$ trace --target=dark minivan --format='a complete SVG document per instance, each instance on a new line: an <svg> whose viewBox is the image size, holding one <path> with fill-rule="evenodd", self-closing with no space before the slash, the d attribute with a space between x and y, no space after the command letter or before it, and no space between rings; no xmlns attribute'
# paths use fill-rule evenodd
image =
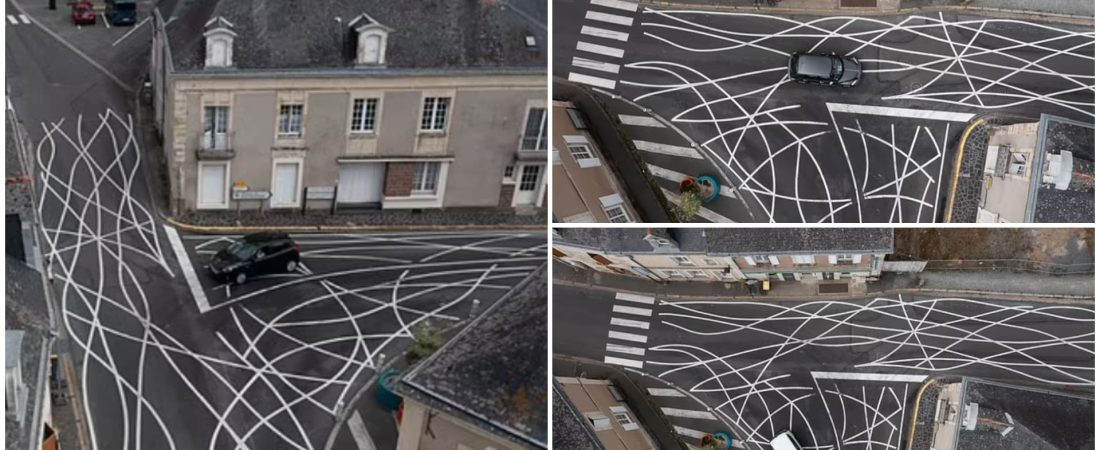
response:
<svg viewBox="0 0 1100 450"><path fill-rule="evenodd" d="M796 53L790 57L789 73L792 79L800 83L847 87L854 87L860 82L861 74L861 64L855 59L851 57L843 57L832 54L822 54Z"/></svg>
<svg viewBox="0 0 1100 450"><path fill-rule="evenodd" d="M284 233L253 233L245 236L215 254L210 261L209 268L214 277L221 281L243 284L250 277L265 274L294 272L298 267L300 260L299 246Z"/></svg>
<svg viewBox="0 0 1100 450"><path fill-rule="evenodd" d="M137 13L137 4L136 0L106 0L104 14L109 23L116 26L125 25L132 25L136 23Z"/></svg>

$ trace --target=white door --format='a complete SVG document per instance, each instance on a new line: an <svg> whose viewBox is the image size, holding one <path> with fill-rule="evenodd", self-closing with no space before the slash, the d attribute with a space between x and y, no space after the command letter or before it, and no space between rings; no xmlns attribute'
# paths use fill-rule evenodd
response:
<svg viewBox="0 0 1100 450"><path fill-rule="evenodd" d="M376 203L381 202L382 198L385 173L385 163L355 163L341 165L337 201L341 203Z"/></svg>
<svg viewBox="0 0 1100 450"><path fill-rule="evenodd" d="M275 178L272 201L272 205L277 206L297 206L298 189L298 177L299 163L277 163L275 169Z"/></svg>
<svg viewBox="0 0 1100 450"><path fill-rule="evenodd" d="M523 165L518 183L516 205L533 205L538 201L539 186L541 178L542 165Z"/></svg>
<svg viewBox="0 0 1100 450"><path fill-rule="evenodd" d="M198 202L200 207L226 207L226 172L227 166L220 164L208 164L206 165L200 165L200 189Z"/></svg>

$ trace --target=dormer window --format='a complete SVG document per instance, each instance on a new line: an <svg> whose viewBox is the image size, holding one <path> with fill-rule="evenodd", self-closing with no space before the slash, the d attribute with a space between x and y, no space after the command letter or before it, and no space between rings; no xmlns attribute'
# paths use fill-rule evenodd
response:
<svg viewBox="0 0 1100 450"><path fill-rule="evenodd" d="M384 65L386 61L386 50L388 35L393 30L379 23L365 13L348 23L355 32L356 36L356 65Z"/></svg>
<svg viewBox="0 0 1100 450"><path fill-rule="evenodd" d="M233 67L233 44L236 34L232 29L234 25L223 17L219 16L212 19L205 24L205 30L204 35L206 47L206 54L205 67L209 68L228 67Z"/></svg>

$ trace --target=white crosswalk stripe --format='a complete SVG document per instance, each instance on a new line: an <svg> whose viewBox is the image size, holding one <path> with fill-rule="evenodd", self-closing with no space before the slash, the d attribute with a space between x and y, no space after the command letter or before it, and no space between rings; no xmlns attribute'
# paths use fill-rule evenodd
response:
<svg viewBox="0 0 1100 450"><path fill-rule="evenodd" d="M668 388L648 388L649 395L659 397L685 397L679 390Z"/></svg>
<svg viewBox="0 0 1100 450"><path fill-rule="evenodd" d="M592 20L630 27L633 23L633 18L617 15L593 11L587 11L585 18L588 20Z"/></svg>
<svg viewBox="0 0 1100 450"><path fill-rule="evenodd" d="M581 30L581 34L596 37L607 39L616 40L623 42L627 41L629 37L628 33L621 32L593 26L584 25Z"/></svg>
<svg viewBox="0 0 1100 450"><path fill-rule="evenodd" d="M635 147L639 150L666 155L684 157L696 159L703 159L703 157L696 149L689 147L677 146L646 141L638 140L634 140Z"/></svg>
<svg viewBox="0 0 1100 450"><path fill-rule="evenodd" d="M604 78L571 72L568 77L569 81L577 82L608 89L615 89L616 81Z"/></svg>
<svg viewBox="0 0 1100 450"><path fill-rule="evenodd" d="M618 326L634 328L643 329L649 330L649 323L641 321L624 319L615 317L611 318L611 325Z"/></svg>
<svg viewBox="0 0 1100 450"><path fill-rule="evenodd" d="M664 124L650 116L641 116L621 114L619 116L620 121L625 125L665 128Z"/></svg>
<svg viewBox="0 0 1100 450"><path fill-rule="evenodd" d="M696 214L697 215L713 223L736 223L736 222L714 211L704 207L700 207ZM680 195L662 187L662 190L668 200L678 206L681 200Z"/></svg>
<svg viewBox="0 0 1100 450"><path fill-rule="evenodd" d="M30 22L29 18L25 15L20 14L19 17L23 24L30 24Z"/></svg>
<svg viewBox="0 0 1100 450"><path fill-rule="evenodd" d="M9 22L12 24L18 25L18 21L16 17L13 15L8 15L7 17Z"/></svg>
<svg viewBox="0 0 1100 450"><path fill-rule="evenodd" d="M616 294L616 300L635 302L639 303L652 305L655 301L654 297L628 293L620 292Z"/></svg>
<svg viewBox="0 0 1100 450"><path fill-rule="evenodd" d="M693 429L674 425L674 429L677 434L688 437L693 439L700 440L707 434Z"/></svg>
<svg viewBox="0 0 1100 450"><path fill-rule="evenodd" d="M637 10L638 6L637 4L623 1L619 0L591 0L591 4L595 5L618 9L629 11L633 12Z"/></svg>
<svg viewBox="0 0 1100 450"><path fill-rule="evenodd" d="M578 41L576 48L577 50L617 58L623 58L624 50L617 48L582 41Z"/></svg>
<svg viewBox="0 0 1100 450"><path fill-rule="evenodd" d="M649 317L652 315L652 310L647 308L641 308L625 306L615 305L613 308L613 312L617 313L635 315Z"/></svg>
<svg viewBox="0 0 1100 450"><path fill-rule="evenodd" d="M611 339L617 339L627 341L642 343L646 343L648 339L647 336L637 334L621 332L612 330L613 331L609 331L608 337Z"/></svg>
<svg viewBox="0 0 1100 450"><path fill-rule="evenodd" d="M632 360L628 359L615 357L605 356L604 361L605 363L618 365L640 369L645 364L641 361Z"/></svg>
<svg viewBox="0 0 1100 450"><path fill-rule="evenodd" d="M662 407L661 410L666 416L681 417L695 419L717 420L717 418L711 413L707 411L689 410L667 407Z"/></svg>
<svg viewBox="0 0 1100 450"><path fill-rule="evenodd" d="M640 356L644 356L645 353L645 349L641 348L622 345L612 343L608 343L606 346L606 351L611 352L630 354Z"/></svg>
<svg viewBox="0 0 1100 450"><path fill-rule="evenodd" d="M603 62L581 57L574 57L572 61L572 65L581 68L611 73L618 74L620 66L616 64Z"/></svg>

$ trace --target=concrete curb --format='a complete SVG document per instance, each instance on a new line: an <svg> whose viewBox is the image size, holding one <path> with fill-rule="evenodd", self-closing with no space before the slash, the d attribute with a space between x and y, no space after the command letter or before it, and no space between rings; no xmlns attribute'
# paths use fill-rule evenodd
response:
<svg viewBox="0 0 1100 450"><path fill-rule="evenodd" d="M974 296L981 298L990 298L994 300L1025 301L1058 304L1092 304L1095 300L1095 296L1083 296L1063 294L1044 294L948 289L918 288L906 288L869 292L859 297L882 296L889 296L906 293L913 294L927 294L931 293ZM784 301L811 301L852 298L851 294L822 294L806 296L776 296L772 295L748 297L713 296L666 294L657 294L661 299L671 301L702 301L725 300L733 302L744 301L764 302L769 301L775 302ZM622 292L630 292L625 290L605 286L559 279L551 279L554 285L591 288L605 291ZM646 295L656 295L652 292L636 291L632 293Z"/></svg>
<svg viewBox="0 0 1100 450"><path fill-rule="evenodd" d="M350 233L407 231L416 232L449 231L546 231L547 225L327 225L305 226L301 225L279 226L204 226L191 224L180 221L173 217L163 217L166 223L180 230L195 234L245 234L257 232L277 231L295 233Z"/></svg>
<svg viewBox="0 0 1100 450"><path fill-rule="evenodd" d="M918 389L912 411L910 432L907 441L906 450L912 450L913 442L914 442L918 418L918 414L920 410L921 400L927 388L938 382L940 379L933 377L929 377Z"/></svg>
<svg viewBox="0 0 1100 450"><path fill-rule="evenodd" d="M640 5L664 8L679 8L701 10L740 12L751 12L776 15L813 15L830 16L842 13L846 16L884 16L922 13L945 12L971 13L991 15L998 15L1005 18L1030 19L1035 19L1079 25L1094 25L1094 18L1090 16L1078 16L1066 14L1016 10L963 5L955 6L946 5L923 8L901 8L894 10L886 10L871 8L801 8L765 7L685 3L672 1L640 0Z"/></svg>
<svg viewBox="0 0 1100 450"><path fill-rule="evenodd" d="M973 130L985 122L986 118L978 118L968 126L960 140L954 170L951 181L951 186L949 190L950 194L946 206L945 206L943 223L951 223L951 220L958 182L961 171L961 167L963 163L966 146L969 137Z"/></svg>

